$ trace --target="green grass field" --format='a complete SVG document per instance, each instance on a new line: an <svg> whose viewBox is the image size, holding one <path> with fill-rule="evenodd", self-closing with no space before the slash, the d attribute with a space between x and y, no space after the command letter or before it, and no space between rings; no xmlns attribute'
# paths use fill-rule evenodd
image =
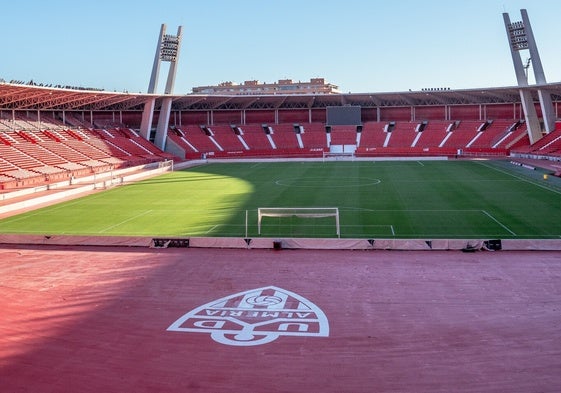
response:
<svg viewBox="0 0 561 393"><path fill-rule="evenodd" d="M85 197L0 220L0 233L138 236L179 236L239 237L257 237L257 207L339 207L341 238L533 238L548 239L561 237L561 186L556 178L544 179L541 173L498 161L354 161L348 162L229 163L225 164L210 164L168 174L94 194ZM263 218L261 237L336 237L335 218L306 218Z"/></svg>

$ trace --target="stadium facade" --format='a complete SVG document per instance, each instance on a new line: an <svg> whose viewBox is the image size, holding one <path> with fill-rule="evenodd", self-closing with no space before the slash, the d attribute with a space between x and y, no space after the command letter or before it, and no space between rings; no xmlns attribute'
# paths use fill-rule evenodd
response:
<svg viewBox="0 0 561 393"><path fill-rule="evenodd" d="M417 91L333 94L318 91L306 94L282 94L260 90L258 94L242 94L228 90L182 95L173 94L173 90L182 35L180 26L176 35L166 34L164 24L160 32L148 94L119 93L90 89L62 88L28 83L0 82L0 116L1 180L4 188L16 187L60 177L72 177L117 167L172 158L176 160L207 158L324 157L326 153L351 153L355 157L398 156L508 156L514 154L557 160L561 158L561 131L556 123L561 109L561 83L547 83L526 12L522 10L522 21L511 23L508 14L503 15L519 86L464 89L425 89ZM155 93L161 61L171 62L164 94ZM337 108L351 108L359 113L351 120L331 123L330 116ZM529 50L537 84L529 85L521 53ZM335 91L335 87L318 77L309 82ZM275 85L292 87L294 83L285 81ZM252 82L248 86L256 89L264 87Z"/></svg>

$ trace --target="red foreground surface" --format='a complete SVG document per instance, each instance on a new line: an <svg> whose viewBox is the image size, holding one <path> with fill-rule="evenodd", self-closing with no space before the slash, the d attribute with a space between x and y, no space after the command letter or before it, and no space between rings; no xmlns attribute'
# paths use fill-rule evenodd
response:
<svg viewBox="0 0 561 393"><path fill-rule="evenodd" d="M0 249L0 392L10 392L352 392L561 392L561 252L441 252L264 250L99 248L6 246ZM281 336L265 345L231 346L214 341L208 333L168 331L168 327L185 313L218 299L249 290L271 286L281 288L310 301L323 311L329 323L329 337Z"/></svg>

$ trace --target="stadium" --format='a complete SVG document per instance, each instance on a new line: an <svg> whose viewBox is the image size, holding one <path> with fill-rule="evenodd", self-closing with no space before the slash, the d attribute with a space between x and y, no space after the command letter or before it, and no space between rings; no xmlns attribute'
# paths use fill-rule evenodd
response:
<svg viewBox="0 0 561 393"><path fill-rule="evenodd" d="M0 378L9 391L60 392L88 391L189 392L291 391L352 392L473 392L540 392L560 390L559 294L561 271L561 121L561 82L547 83L526 10L521 10L522 21L511 23L508 13L503 16L518 86L460 89L440 88L379 93L340 93L322 78L311 78L309 83L285 79L266 86L250 80L241 85L206 86L191 94L174 95L173 90L181 50L182 26L173 35L161 26L147 93L112 92L101 89L0 80L0 260L4 337L0 338ZM164 94L156 93L161 63L170 63ZM536 84L528 83L529 65L520 54L529 51Z"/></svg>

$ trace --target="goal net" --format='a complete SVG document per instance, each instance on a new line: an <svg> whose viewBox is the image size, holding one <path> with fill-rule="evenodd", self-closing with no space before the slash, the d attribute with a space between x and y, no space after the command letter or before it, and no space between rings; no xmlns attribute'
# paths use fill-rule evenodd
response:
<svg viewBox="0 0 561 393"><path fill-rule="evenodd" d="M328 152L324 151L322 156L323 162L330 161L354 161L355 157L355 156L354 152Z"/></svg>
<svg viewBox="0 0 561 393"><path fill-rule="evenodd" d="M269 207L265 208L258 208L258 234L261 235L262 224L263 218L267 217L280 218L287 218L294 217L306 219L311 219L334 218L334 225L331 219L331 225L335 230L335 234L340 238L339 208L335 207L323 207L303 208L285 207L281 208L277 207Z"/></svg>
<svg viewBox="0 0 561 393"><path fill-rule="evenodd" d="M173 172L174 170L174 161L172 160L167 160L166 158L166 160L159 162L158 163L158 168L161 169L165 168L166 169Z"/></svg>

